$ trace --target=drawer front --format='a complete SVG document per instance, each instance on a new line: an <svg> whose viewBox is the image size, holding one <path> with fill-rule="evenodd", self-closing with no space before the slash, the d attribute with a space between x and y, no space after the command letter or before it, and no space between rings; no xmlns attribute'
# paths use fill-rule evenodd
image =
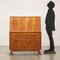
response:
<svg viewBox="0 0 60 60"><path fill-rule="evenodd" d="M13 49L18 50L25 50L23 51L27 50L31 50L29 51L33 50L37 50L41 49L41 33L27 33L24 32L20 33L10 33L10 49L15 50Z"/></svg>

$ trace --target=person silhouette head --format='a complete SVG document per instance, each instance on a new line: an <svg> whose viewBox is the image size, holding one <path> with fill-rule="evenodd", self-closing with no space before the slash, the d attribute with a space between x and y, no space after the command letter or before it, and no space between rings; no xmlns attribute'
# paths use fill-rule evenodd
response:
<svg viewBox="0 0 60 60"><path fill-rule="evenodd" d="M47 5L49 9L51 9L55 7L55 3L51 1L47 4Z"/></svg>

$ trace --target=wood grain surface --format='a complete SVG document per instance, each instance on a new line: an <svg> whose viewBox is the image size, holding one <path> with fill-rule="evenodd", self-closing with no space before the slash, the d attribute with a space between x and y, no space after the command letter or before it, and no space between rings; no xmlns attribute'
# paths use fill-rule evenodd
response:
<svg viewBox="0 0 60 60"><path fill-rule="evenodd" d="M35 16L31 17L20 17L16 16L18 17L14 16L11 16L10 19L10 32L41 32L41 19L40 21L41 18L37 16L36 18L36 16L34 17Z"/></svg>
<svg viewBox="0 0 60 60"><path fill-rule="evenodd" d="M12 51L37 51L41 50L41 18L38 16L11 16L10 19L10 31L9 35L10 33L9 37L10 41L9 39L9 49Z"/></svg>

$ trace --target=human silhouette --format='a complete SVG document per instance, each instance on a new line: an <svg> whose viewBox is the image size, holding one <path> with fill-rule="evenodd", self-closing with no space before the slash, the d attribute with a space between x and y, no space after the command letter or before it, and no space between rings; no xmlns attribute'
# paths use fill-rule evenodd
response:
<svg viewBox="0 0 60 60"><path fill-rule="evenodd" d="M55 14L53 10L54 6L55 8L55 3L51 1L47 4L48 8L49 8L47 13L45 22L46 26L46 30L49 37L50 45L50 46L49 50L45 50L44 53L51 53L55 54L54 48L55 50L54 42L52 34L52 31L55 31Z"/></svg>

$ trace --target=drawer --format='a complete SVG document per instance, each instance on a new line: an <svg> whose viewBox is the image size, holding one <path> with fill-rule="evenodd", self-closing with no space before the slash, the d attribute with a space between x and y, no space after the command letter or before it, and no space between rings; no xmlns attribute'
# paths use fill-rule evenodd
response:
<svg viewBox="0 0 60 60"><path fill-rule="evenodd" d="M39 50L41 46L41 33L10 33L10 49L11 49L15 50L13 49L18 50L35 50L33 49L38 50Z"/></svg>

